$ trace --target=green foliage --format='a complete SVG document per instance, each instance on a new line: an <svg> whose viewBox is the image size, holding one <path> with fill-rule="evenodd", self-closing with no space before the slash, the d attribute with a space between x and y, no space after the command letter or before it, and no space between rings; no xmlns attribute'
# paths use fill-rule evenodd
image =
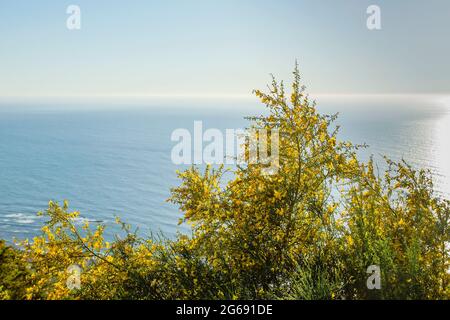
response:
<svg viewBox="0 0 450 320"><path fill-rule="evenodd" d="M24 295L26 284L25 280L28 273L26 265L22 263L21 256L21 252L12 248L12 247L6 245L4 241L0 241L0 299L21 299Z"/></svg>
<svg viewBox="0 0 450 320"><path fill-rule="evenodd" d="M450 202L435 195L430 173L424 170L416 170L404 162L396 163L386 159L388 169L381 177L374 168L373 159L365 164L357 159L357 150L362 147L338 139L338 128L333 124L337 117L319 114L301 85L300 75L296 67L291 95L286 94L283 83L273 81L268 93L254 91L268 109L270 115L250 118L252 127L279 131L279 163L276 171L268 175L263 164L249 164L233 170L234 178L225 183L222 177L226 169L208 167L202 172L195 167L178 174L182 184L172 189L171 202L177 204L184 215L182 222L192 226L192 235L178 235L175 241L153 236L145 240L130 232L130 227L118 221L127 235L108 244L103 238L104 226L100 225L93 229L87 223L80 228L74 223L80 213L69 212L67 202L62 207L51 201L45 214L49 222L43 227L41 236L20 243L21 249L14 249L0 242L0 298L10 299L343 299L446 299L450 297L449 276L449 232ZM368 290L366 283L368 276L366 270L371 264L381 267L381 290ZM72 265L81 266L81 289L70 290L67 285L68 269Z"/></svg>

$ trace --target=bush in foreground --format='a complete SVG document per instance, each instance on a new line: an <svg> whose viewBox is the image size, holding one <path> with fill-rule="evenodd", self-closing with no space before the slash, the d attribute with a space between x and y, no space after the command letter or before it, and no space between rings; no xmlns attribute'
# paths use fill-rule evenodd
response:
<svg viewBox="0 0 450 320"><path fill-rule="evenodd" d="M275 173L268 175L263 164L251 164L233 169L233 179L223 182L224 168L207 168L202 173L196 166L179 174L182 184L172 190L171 202L177 204L184 213L183 222L192 226L192 235L179 235L174 241L152 236L145 240L130 232L128 226L119 221L127 235L108 243L103 238L104 226L100 225L93 229L86 222L81 228L74 224L80 213L70 212L66 202L62 207L51 201L45 215L49 218L40 237L20 242L20 249L14 249L0 242L0 298L9 299L446 299L450 297L449 276L449 232L450 202L435 195L430 172L423 170L416 170L404 162L398 163L386 159L387 170L380 176L372 160L364 163L357 159L357 150L361 147L338 139L338 127L333 124L337 116L321 115L305 93L296 67L291 95L286 94L283 83L272 82L269 93L254 91L268 109L268 116L250 117L252 127L279 131L279 165ZM381 290L367 289L367 267L377 265L381 270ZM72 264L81 267L81 288L69 290L73 278L67 271Z"/></svg>

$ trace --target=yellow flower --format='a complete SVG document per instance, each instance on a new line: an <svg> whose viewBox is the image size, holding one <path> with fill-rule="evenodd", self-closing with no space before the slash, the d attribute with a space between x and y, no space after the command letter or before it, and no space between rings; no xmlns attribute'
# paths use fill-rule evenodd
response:
<svg viewBox="0 0 450 320"><path fill-rule="evenodd" d="M274 194L275 199L280 200L281 200L282 196L281 192L280 192L276 190L275 189Z"/></svg>
<svg viewBox="0 0 450 320"><path fill-rule="evenodd" d="M348 242L349 246L353 246L354 242L354 241L351 235L349 235L345 238L347 239L347 244Z"/></svg>

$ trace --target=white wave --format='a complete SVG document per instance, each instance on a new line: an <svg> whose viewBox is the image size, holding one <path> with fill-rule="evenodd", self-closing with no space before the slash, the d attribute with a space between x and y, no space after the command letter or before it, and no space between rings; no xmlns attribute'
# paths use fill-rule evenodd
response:
<svg viewBox="0 0 450 320"><path fill-rule="evenodd" d="M39 220L39 216L35 215L28 214L22 213L14 213L10 214L2 215L4 216L2 217L7 219L2 219L6 222L13 222L21 224L30 224L34 223L38 218Z"/></svg>

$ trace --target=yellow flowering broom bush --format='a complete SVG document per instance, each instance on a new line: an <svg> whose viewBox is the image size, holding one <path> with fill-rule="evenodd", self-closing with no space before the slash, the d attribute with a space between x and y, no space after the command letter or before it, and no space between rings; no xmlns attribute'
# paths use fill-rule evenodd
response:
<svg viewBox="0 0 450 320"><path fill-rule="evenodd" d="M191 225L191 235L179 235L174 241L155 236L144 239L131 232L129 226L119 221L126 235L109 243L103 239L104 225L92 229L87 223L81 226L76 223L79 212L69 212L67 202L62 207L51 201L45 215L49 218L39 237L19 243L19 249L0 243L0 298L7 299L384 299L449 299L449 230L450 202L435 195L430 173L424 170L416 170L404 162L396 163L386 159L387 170L381 174L375 170L373 160L364 163L358 160L357 152L362 146L339 140L335 116L318 114L315 103L306 94L296 66L290 94L286 93L284 85L273 79L269 92L254 91L268 110L268 115L249 118L252 127L279 131L279 163L275 171L268 175L264 164L249 164L233 170L233 179L224 180L225 169L208 167L202 172L196 166L179 174L181 185L173 189L169 201L177 205L184 214L182 222ZM380 266L381 274L381 289L369 290L367 268L372 265ZM74 277L68 271L72 265L80 269L79 283L70 284Z"/></svg>

